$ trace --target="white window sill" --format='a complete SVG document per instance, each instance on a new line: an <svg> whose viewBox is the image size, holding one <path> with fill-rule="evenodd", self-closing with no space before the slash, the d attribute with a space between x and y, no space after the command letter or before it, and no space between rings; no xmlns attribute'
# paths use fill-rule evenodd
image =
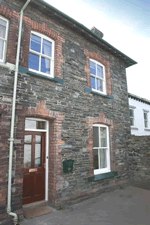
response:
<svg viewBox="0 0 150 225"><path fill-rule="evenodd" d="M94 92L98 94L106 96L106 93L104 92L102 92L92 88L92 90L91 88L92 92Z"/></svg>
<svg viewBox="0 0 150 225"><path fill-rule="evenodd" d="M15 65L10 63L6 63L0 62L0 67L5 68L11 70L15 70Z"/></svg>
<svg viewBox="0 0 150 225"><path fill-rule="evenodd" d="M95 94L106 98L113 99L113 96L111 95L107 95L103 93L96 91L92 91L94 90L86 87L85 88L84 90L89 93Z"/></svg>
<svg viewBox="0 0 150 225"><path fill-rule="evenodd" d="M131 129L134 130L138 130L138 128L133 126L131 126Z"/></svg>
<svg viewBox="0 0 150 225"><path fill-rule="evenodd" d="M54 77L53 73L51 76L51 74L43 73L39 71L35 70L29 68L29 70L28 68L29 72L34 73L41 75L46 76L49 78L54 78Z"/></svg>
<svg viewBox="0 0 150 225"><path fill-rule="evenodd" d="M98 169L94 170L94 175L98 175L102 174L109 173L111 170L107 168L103 168L105 169Z"/></svg>
<svg viewBox="0 0 150 225"><path fill-rule="evenodd" d="M144 128L145 131L150 131L150 128Z"/></svg>

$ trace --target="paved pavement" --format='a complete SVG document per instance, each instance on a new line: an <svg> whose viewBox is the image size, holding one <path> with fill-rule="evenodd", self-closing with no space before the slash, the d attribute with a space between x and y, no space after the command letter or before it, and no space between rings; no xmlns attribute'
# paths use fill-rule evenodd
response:
<svg viewBox="0 0 150 225"><path fill-rule="evenodd" d="M98 196L89 199L78 204L72 206L68 209L62 211L58 211L29 220L25 219L20 225L150 225L150 190L147 190L131 186L124 189L118 189L114 191L108 193L104 193Z"/></svg>

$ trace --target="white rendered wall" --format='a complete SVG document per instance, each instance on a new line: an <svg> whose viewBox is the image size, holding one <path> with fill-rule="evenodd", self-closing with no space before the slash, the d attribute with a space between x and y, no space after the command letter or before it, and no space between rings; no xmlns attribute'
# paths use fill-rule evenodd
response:
<svg viewBox="0 0 150 225"><path fill-rule="evenodd" d="M131 125L131 133L132 135L141 136L146 135L150 135L150 109L150 105L147 104L131 98L129 98L129 107L132 106L130 107L134 108L134 112L135 124L133 127ZM144 125L144 114L143 116L144 110L147 111L149 111L148 114L148 128L145 128Z"/></svg>

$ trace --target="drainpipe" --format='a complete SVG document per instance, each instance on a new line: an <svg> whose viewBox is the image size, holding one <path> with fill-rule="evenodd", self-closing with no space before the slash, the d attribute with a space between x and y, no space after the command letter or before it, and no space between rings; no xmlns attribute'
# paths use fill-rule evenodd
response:
<svg viewBox="0 0 150 225"><path fill-rule="evenodd" d="M16 213L11 212L11 189L12 171L12 160L13 152L14 134L14 127L15 117L16 99L17 86L18 74L19 60L20 52L21 36L22 30L23 12L27 6L30 2L32 0L27 0L23 7L22 8L20 12L20 17L19 28L18 37L17 52L16 56L15 71L14 81L13 98L12 110L11 123L11 128L9 142L10 140L9 155L9 169L8 180L8 184L7 209L7 213L11 216L13 217L14 224L16 225L18 221L18 217Z"/></svg>

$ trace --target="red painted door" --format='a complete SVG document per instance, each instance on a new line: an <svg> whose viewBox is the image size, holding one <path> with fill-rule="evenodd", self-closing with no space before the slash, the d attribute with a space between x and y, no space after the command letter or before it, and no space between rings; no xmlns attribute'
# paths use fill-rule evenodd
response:
<svg viewBox="0 0 150 225"><path fill-rule="evenodd" d="M39 132L34 132L30 131L32 132L25 132L24 145L24 166L23 187L23 204L26 204L42 200L46 199L45 198L45 133Z"/></svg>

